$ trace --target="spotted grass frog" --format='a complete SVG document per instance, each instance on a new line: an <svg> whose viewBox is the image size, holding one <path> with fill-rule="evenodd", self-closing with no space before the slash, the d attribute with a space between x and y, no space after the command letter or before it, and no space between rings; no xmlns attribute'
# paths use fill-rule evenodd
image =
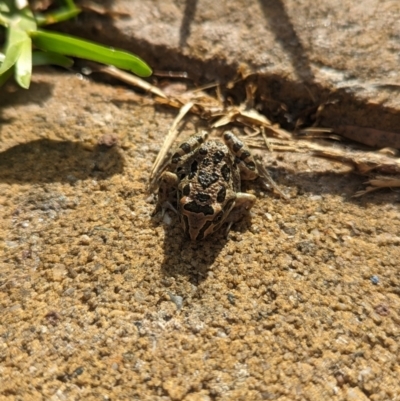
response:
<svg viewBox="0 0 400 401"><path fill-rule="evenodd" d="M247 146L242 142L230 131L226 131L223 135L224 144L218 140L208 140L208 133L204 131L202 133L192 136L177 147L173 153L169 164L159 180L158 200L153 215L160 211L164 213L166 209L172 209L178 214L185 233L192 240L201 240L219 229L224 223L228 223L227 230L242 217L244 212L253 206L256 199L254 195L241 192L241 180L252 180L258 177L256 164Z"/></svg>

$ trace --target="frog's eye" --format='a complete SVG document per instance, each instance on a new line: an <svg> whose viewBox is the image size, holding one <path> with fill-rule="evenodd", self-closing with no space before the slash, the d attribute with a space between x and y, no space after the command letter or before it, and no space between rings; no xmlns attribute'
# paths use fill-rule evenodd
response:
<svg viewBox="0 0 400 401"><path fill-rule="evenodd" d="M220 211L213 220L214 223L218 223L222 220L224 213L223 211Z"/></svg>

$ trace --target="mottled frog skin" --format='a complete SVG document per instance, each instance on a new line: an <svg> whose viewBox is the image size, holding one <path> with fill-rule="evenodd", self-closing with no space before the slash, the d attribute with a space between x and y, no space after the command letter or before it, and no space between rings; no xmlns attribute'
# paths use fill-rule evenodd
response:
<svg viewBox="0 0 400 401"><path fill-rule="evenodd" d="M254 204L256 199L254 195L241 193L241 180L254 180L258 175L255 162L248 148L232 133L228 131L223 134L224 143L217 140L207 140L208 136L206 132L193 136L178 146L172 156L166 171L160 177L159 184L158 201L153 215L168 208L174 210L180 218L185 233L192 240L201 240L219 229L224 223L228 223L228 231L232 224L241 218L245 210L249 210Z"/></svg>

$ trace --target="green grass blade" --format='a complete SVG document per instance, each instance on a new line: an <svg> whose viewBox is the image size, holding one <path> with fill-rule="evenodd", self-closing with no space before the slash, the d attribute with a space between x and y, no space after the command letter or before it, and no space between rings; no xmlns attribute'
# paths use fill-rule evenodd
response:
<svg viewBox="0 0 400 401"><path fill-rule="evenodd" d="M99 45L95 43L70 36L46 31L37 30L29 32L35 46L42 50L49 51L66 55L90 60L105 64L110 64L122 69L128 70L140 76L146 77L151 75L152 71L150 67L142 60L138 57L127 52Z"/></svg>
<svg viewBox="0 0 400 401"><path fill-rule="evenodd" d="M76 5L75 5L73 0L64 0L65 5L70 9L76 8Z"/></svg>
<svg viewBox="0 0 400 401"><path fill-rule="evenodd" d="M60 54L50 52L34 51L32 54L32 63L34 66L47 65L57 65L66 68L70 68L73 64L73 60Z"/></svg>
<svg viewBox="0 0 400 401"><path fill-rule="evenodd" d="M70 19L71 19L78 15L81 11L80 9L76 8L72 9L68 9L64 8L65 9L60 9L51 13L41 14L35 14L36 19L37 23L39 26L48 25L64 21Z"/></svg>
<svg viewBox="0 0 400 401"><path fill-rule="evenodd" d="M29 89L32 72L32 45L30 37L26 34L26 39L23 41L20 54L15 64L15 79L20 86L26 89Z"/></svg>

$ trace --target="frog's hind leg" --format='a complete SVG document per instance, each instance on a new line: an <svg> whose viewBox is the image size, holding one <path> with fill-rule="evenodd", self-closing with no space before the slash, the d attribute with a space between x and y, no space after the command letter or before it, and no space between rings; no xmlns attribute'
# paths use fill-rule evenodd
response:
<svg viewBox="0 0 400 401"><path fill-rule="evenodd" d="M234 206L230 212L226 220L224 220L228 223L226 231L226 235L228 235L232 225L240 220L246 212L248 212L254 205L256 201L256 197L254 195L246 193L241 193L240 191L237 195Z"/></svg>
<svg viewBox="0 0 400 401"><path fill-rule="evenodd" d="M226 131L223 136L224 142L231 152L235 157L235 162L238 166L240 170L241 180L252 180L256 179L259 175L257 169L255 161L248 147L241 141L230 131Z"/></svg>

